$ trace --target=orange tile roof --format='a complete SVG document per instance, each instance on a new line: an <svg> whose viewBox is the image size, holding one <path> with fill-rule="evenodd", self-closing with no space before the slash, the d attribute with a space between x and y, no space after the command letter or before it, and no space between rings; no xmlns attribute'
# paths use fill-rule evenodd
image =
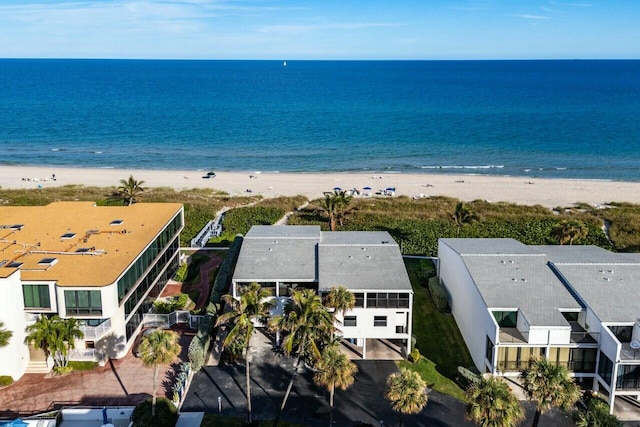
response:
<svg viewBox="0 0 640 427"><path fill-rule="evenodd" d="M15 267L8 267L10 262L20 263L22 281L54 281L60 286L79 286L98 287L112 284L182 208L182 203L140 203L129 206L98 206L91 202L55 202L45 206L30 206L26 207L10 206L0 207L0 263L4 264L0 269L0 278L9 276L15 271ZM56 262L52 266L40 264L44 258L56 258ZM110 225L113 220L123 220L121 225ZM86 253L76 252L79 248L87 249Z"/></svg>

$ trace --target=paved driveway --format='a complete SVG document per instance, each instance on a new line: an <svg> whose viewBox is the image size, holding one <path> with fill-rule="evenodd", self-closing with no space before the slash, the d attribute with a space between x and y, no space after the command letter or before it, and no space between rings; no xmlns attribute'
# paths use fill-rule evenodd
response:
<svg viewBox="0 0 640 427"><path fill-rule="evenodd" d="M141 361L129 353L123 358L109 362L104 366L90 371L76 372L63 376L45 377L45 374L27 374L14 384L0 390L0 417L12 417L37 413L62 406L84 405L91 406L102 406L135 405L151 395L153 369L144 367ZM160 366L158 395L172 397L171 389L175 376L175 370L181 361L187 360L187 350L192 335L183 334L180 339L182 350L180 360L176 360L171 366Z"/></svg>
<svg viewBox="0 0 640 427"><path fill-rule="evenodd" d="M384 396L386 378L398 369L393 361L355 360L359 370L353 386L346 391L336 390L334 419L337 426L353 426L359 423L379 427L382 420L384 426L397 426L399 419ZM246 416L245 371L244 365L208 366L195 375L181 411L203 411L218 414L218 398L220 398L221 414L242 417ZM269 346L254 346L252 353L252 363L251 367L253 418L262 420L275 418L292 371L293 360L276 352ZM328 391L313 384L311 371L305 369L298 376L281 419L305 426L326 426L328 422ZM403 417L403 425L421 427L462 427L475 425L464 419L464 404L458 400L431 390L429 394L429 402L421 414ZM569 416L557 411L542 416L540 426L573 426ZM526 404L528 419L523 425L530 425L533 419L534 407Z"/></svg>

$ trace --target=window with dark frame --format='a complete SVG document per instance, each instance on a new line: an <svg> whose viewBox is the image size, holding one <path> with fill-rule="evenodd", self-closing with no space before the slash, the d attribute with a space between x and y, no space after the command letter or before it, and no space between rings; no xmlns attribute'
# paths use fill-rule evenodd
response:
<svg viewBox="0 0 640 427"><path fill-rule="evenodd" d="M75 291L64 291L65 305L67 315L102 315L101 295L99 291L77 290Z"/></svg>
<svg viewBox="0 0 640 427"><path fill-rule="evenodd" d="M357 316L345 316L344 319L343 325L346 327L353 327L357 326Z"/></svg>
<svg viewBox="0 0 640 427"><path fill-rule="evenodd" d="M45 284L21 285L23 289L23 300L25 309L44 309L42 308L51 309L49 286Z"/></svg>
<svg viewBox="0 0 640 427"><path fill-rule="evenodd" d="M374 316L374 327L386 327L387 325L387 316Z"/></svg>

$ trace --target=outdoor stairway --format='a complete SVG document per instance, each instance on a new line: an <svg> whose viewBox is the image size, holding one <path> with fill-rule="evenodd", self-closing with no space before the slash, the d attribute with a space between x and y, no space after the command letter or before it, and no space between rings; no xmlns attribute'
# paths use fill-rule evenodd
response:
<svg viewBox="0 0 640 427"><path fill-rule="evenodd" d="M30 361L25 372L26 374L45 373L45 374L50 372L50 367L48 366L46 361L42 360L36 360L34 361Z"/></svg>

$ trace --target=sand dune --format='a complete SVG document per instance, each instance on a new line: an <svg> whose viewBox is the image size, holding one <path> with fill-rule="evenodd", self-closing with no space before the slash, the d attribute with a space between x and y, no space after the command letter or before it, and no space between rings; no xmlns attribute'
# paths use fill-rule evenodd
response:
<svg viewBox="0 0 640 427"><path fill-rule="evenodd" d="M218 172L214 178L204 179L202 171L187 171L104 169L43 167L2 166L0 170L0 187L5 188L44 188L74 184L105 187L118 185L120 180L132 175L139 180L144 180L147 187L171 187L176 189L207 188L225 191L231 195L259 194L265 197L302 194L310 198L320 198L324 191L331 191L335 186L344 189L371 187L373 192L395 186L397 196L422 197L445 195L468 201L482 199L493 202L504 201L528 205L539 204L548 207L569 206L580 201L597 206L614 201L640 203L640 183L565 179L545 179L514 177L467 175L357 173L264 173Z"/></svg>

